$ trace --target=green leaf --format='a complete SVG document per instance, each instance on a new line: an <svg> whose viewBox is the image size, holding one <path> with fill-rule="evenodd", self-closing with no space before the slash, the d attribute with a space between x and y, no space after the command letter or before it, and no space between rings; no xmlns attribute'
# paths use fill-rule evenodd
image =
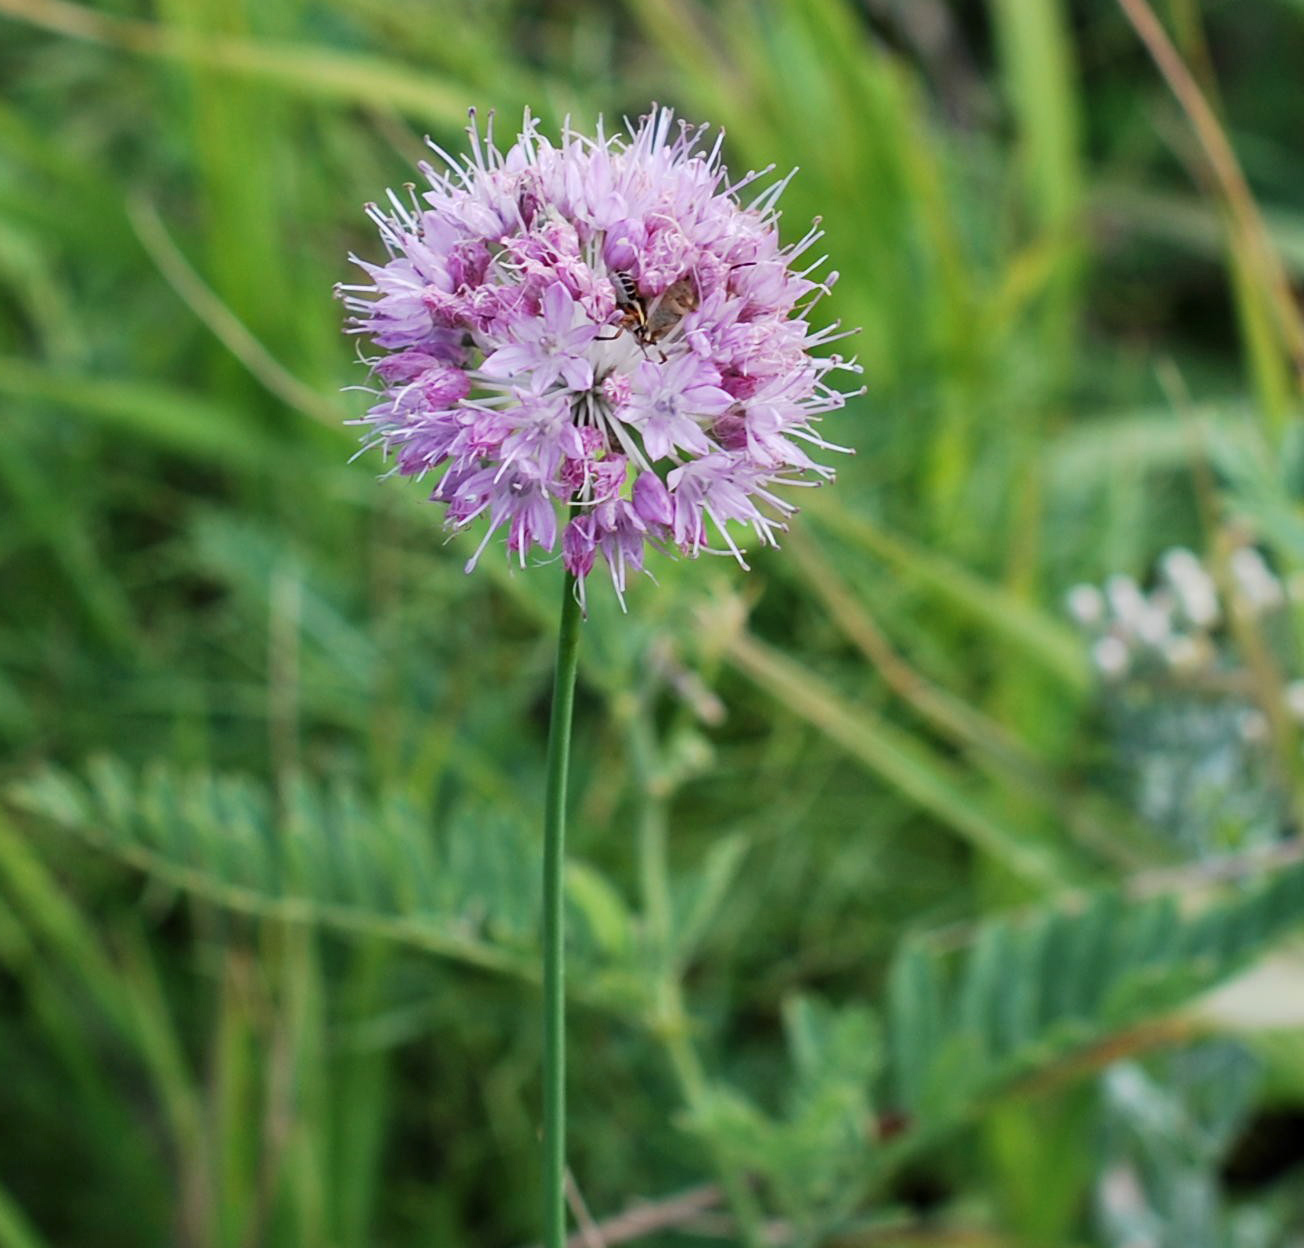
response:
<svg viewBox="0 0 1304 1248"><path fill-rule="evenodd" d="M938 961L919 943L908 940L894 961L888 979L887 1014L889 1021L891 1050L895 1057L893 1065L894 1079L892 1104L899 1107L916 1106L923 1101L929 1071L934 1063L941 1036L941 984Z"/></svg>
<svg viewBox="0 0 1304 1248"><path fill-rule="evenodd" d="M1081 868L1060 849L1019 830L976 790L972 780L919 737L863 707L854 706L796 662L746 635L733 639L727 657L762 688L847 750L900 792L1019 877L1049 889L1061 888L1081 873Z"/></svg>
<svg viewBox="0 0 1304 1248"><path fill-rule="evenodd" d="M624 900L610 882L591 866L574 860L566 862L566 896L599 951L612 958L623 959L629 955L633 946L633 920Z"/></svg>
<svg viewBox="0 0 1304 1248"><path fill-rule="evenodd" d="M20 1208L4 1190L0 1188L0 1248L46 1248L48 1241L41 1236L28 1220Z"/></svg>
<svg viewBox="0 0 1304 1248"><path fill-rule="evenodd" d="M853 514L840 501L815 497L806 508L821 525L891 565L904 580L921 585L985 627L993 635L1017 647L1024 658L1037 663L1074 691L1085 693L1089 680L1085 651L1073 630L1054 616L997 585L990 584L953 561L902 536L887 533L859 515Z"/></svg>
<svg viewBox="0 0 1304 1248"><path fill-rule="evenodd" d="M264 787L247 778L196 771L182 774L157 764L138 776L113 758L99 757L88 766L84 780L52 767L9 787L5 797L16 807L59 826L128 865L195 896L238 911L393 939L460 961L534 979L533 920L522 912L522 896L534 894L525 834L503 820L462 819L433 834L425 816L400 795L368 801L345 783L323 785L300 776L287 786L283 812Z"/></svg>
<svg viewBox="0 0 1304 1248"><path fill-rule="evenodd" d="M285 449L246 419L237 409L181 389L157 383L108 377L76 376L9 357L0 357L0 395L70 409L116 432L204 462L255 471L267 471L285 455Z"/></svg>
<svg viewBox="0 0 1304 1248"><path fill-rule="evenodd" d="M1304 863L1294 862L1239 886L1228 896L1184 917L1175 894L1132 900L1116 890L1104 890L1075 905L1046 908L1015 918L997 917L983 923L959 955L933 950L917 938L904 944L890 971L886 1023L891 1042L888 1081L905 1108L927 1132L965 1115L1017 1077L1045 1069L1096 1044L1172 1012L1230 976L1304 920ZM937 1035L934 1018L950 1020L944 1037Z"/></svg>
<svg viewBox="0 0 1304 1248"><path fill-rule="evenodd" d="M712 843L701 866L685 879L676 882L674 901L675 920L673 936L675 958L682 963L691 960L710 925L712 919L735 878L745 856L749 842L745 835L737 833L720 838Z"/></svg>

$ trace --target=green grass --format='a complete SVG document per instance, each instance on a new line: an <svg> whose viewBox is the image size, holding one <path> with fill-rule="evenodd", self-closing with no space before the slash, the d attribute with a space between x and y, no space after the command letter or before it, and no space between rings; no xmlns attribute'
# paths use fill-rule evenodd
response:
<svg viewBox="0 0 1304 1248"><path fill-rule="evenodd" d="M647 1245L741 1242L736 1217L779 1218L796 1245L936 1243L969 1231L994 1244L1115 1244L1091 1206L1100 1175L1126 1162L1157 1191L1179 1174L1211 1195L1210 1245L1232 1244L1237 1207L1298 1230L1298 1151L1233 1193L1218 1177L1233 1140L1272 1141L1262 1110L1301 1113L1304 1059L1292 1033L1261 1041L1233 1011L1191 1012L1195 996L1286 936L1300 906L1290 840L1246 858L1249 883L1213 886L1190 844L1149 823L1118 772L1146 746L1123 732L1060 605L1069 585L1123 571L1143 578L1172 543L1215 552L1248 519L1283 574L1304 564L1289 333L1253 250L1228 217L1184 117L1116 4L649 0L552 6L528 0L166 0L0 1L0 950L0 1248L519 1245L536 1235L540 1055L534 889L558 568L512 572L490 553L472 578L416 490L350 458L359 373L330 290L376 243L360 206L410 178L426 132L453 149L471 104L509 132L526 103L547 123L637 114L654 98L727 129L730 166L800 167L783 202L789 238L820 214L837 283L827 314L854 326L867 389L827 430L856 449L786 543L745 575L723 561L666 562L631 591L628 616L599 589L585 627L572 786L571 1168L594 1217L723 1182L731 1198ZM1224 122L1287 272L1300 274L1304 194L1295 128L1304 10L1286 0L1243 6L1158 5ZM1140 1061L1175 1113L1206 1111L1180 1075L1188 1046L1213 1034L1262 1066L1262 1083L1226 1080L1222 1150L1194 1160L1126 1135L1098 1075ZM1285 753L1277 785L1299 793L1298 762ZM1254 844L1246 828L1221 827L1222 845ZM1155 870L1162 900L1138 899Z"/></svg>

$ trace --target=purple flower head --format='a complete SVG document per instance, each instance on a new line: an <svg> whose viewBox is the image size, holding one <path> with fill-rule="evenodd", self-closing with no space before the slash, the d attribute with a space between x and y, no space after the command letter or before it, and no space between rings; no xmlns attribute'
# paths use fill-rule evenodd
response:
<svg viewBox="0 0 1304 1248"><path fill-rule="evenodd" d="M527 113L520 138L504 153L471 122L471 157L460 161L436 148L445 168L420 165L430 189L367 208L390 257L382 266L355 259L368 281L338 288L350 312L349 331L366 337L381 353L371 359L377 402L360 421L404 475L441 474L431 493L454 531L482 522L487 530L467 565L469 571L496 532L522 565L533 550L557 550L583 589L600 554L622 602L628 570L642 571L647 545L693 557L704 551L731 553L746 566L731 525L748 528L760 544L773 544L795 507L774 493L774 486L817 483L834 475L805 449L843 450L819 437L814 422L846 402L828 374L859 371L855 363L813 352L841 335L835 326L813 331L806 316L837 275L818 282L795 263L821 236L817 227L786 248L779 243L776 205L783 181L747 200L758 173L732 181L719 158L723 135L703 150L704 129L677 123L669 109L655 109L624 134L585 137L566 127L555 145Z"/></svg>

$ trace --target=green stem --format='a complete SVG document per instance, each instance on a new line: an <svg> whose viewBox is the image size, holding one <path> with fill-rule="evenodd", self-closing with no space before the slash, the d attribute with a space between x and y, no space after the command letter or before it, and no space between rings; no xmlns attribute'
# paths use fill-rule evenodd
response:
<svg viewBox="0 0 1304 1248"><path fill-rule="evenodd" d="M681 968L675 955L667 851L670 790L660 775L660 752L647 704L633 701L627 708L626 728L631 764L642 799L638 830L641 884L655 979L651 1026L665 1050L686 1105L693 1110L702 1108L709 1093L709 1081L691 1037L691 1026L682 995ZM763 1243L761 1212L744 1174L708 1144L728 1202L738 1221L743 1244L753 1248Z"/></svg>
<svg viewBox="0 0 1304 1248"><path fill-rule="evenodd" d="M544 1130L544 1248L564 1248L566 1233L565 1174L565 1024L563 863L564 859L566 794L581 615L574 576L567 572L564 585L548 745L543 864Z"/></svg>

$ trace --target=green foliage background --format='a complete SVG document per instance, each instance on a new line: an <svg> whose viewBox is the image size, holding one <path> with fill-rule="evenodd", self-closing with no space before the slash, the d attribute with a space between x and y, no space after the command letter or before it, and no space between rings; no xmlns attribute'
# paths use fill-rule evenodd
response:
<svg viewBox="0 0 1304 1248"><path fill-rule="evenodd" d="M558 568L514 572L488 555L471 578L416 489L350 463L359 374L330 290L375 243L360 205L410 178L426 132L454 150L470 104L509 131L526 103L549 124L638 114L654 99L727 128L731 166L801 166L783 202L792 236L819 214L840 283L825 307L853 326L868 388L827 430L858 453L749 576L720 560L661 564L620 611L598 587L583 641L570 873L572 1171L594 1219L633 1209L642 1243L1280 1245L1301 1242L1304 970L1290 940L1304 918L1304 876L1291 837L1302 777L1293 732L1276 717L1281 823L1268 846L1224 820L1206 854L1145 821L1115 771L1148 747L1119 730L1059 603L1070 584L1148 571L1172 543L1213 551L1249 523L1283 577L1304 564L1293 307L1119 5L1110 0L719 0L102 0L0 0L0 781L0 1248L511 1245L532 1239L537 1201L537 830ZM1298 129L1304 10L1296 0L1156 6L1239 155L1288 283L1304 273L1304 174ZM1262 1032L1241 997L1200 998L1269 949L1286 1024ZM1260 664L1254 697L1272 709L1285 675Z"/></svg>

